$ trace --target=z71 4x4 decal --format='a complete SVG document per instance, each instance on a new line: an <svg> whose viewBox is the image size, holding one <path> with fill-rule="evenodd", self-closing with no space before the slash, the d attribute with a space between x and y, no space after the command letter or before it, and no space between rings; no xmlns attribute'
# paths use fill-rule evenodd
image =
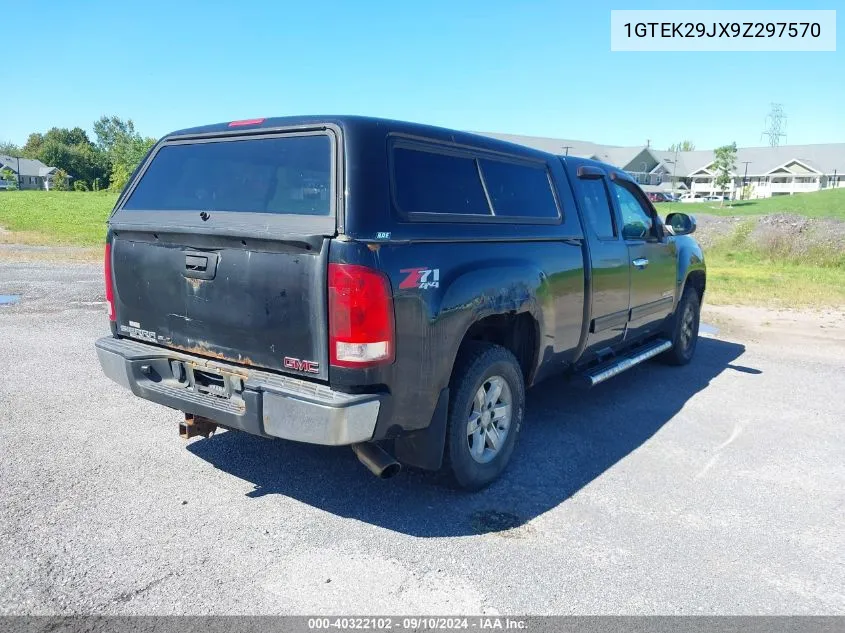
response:
<svg viewBox="0 0 845 633"><path fill-rule="evenodd" d="M439 279L440 273L438 268L433 269L424 267L401 269L400 272L408 274L399 286L400 289L417 288L423 289L434 288L439 288Z"/></svg>

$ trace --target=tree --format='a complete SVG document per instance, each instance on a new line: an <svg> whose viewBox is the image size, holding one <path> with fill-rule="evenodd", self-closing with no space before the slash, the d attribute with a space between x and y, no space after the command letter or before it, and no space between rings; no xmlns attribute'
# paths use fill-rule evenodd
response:
<svg viewBox="0 0 845 633"><path fill-rule="evenodd" d="M22 151L20 147L13 143L9 141L0 141L0 155L3 155L15 157L22 157Z"/></svg>
<svg viewBox="0 0 845 633"><path fill-rule="evenodd" d="M154 139L142 137L136 130L132 120L124 120L116 116L104 116L93 123L96 143L92 142L85 130L78 126L70 129L54 127L43 133L30 134L24 147L19 149L19 153L25 157L39 160L49 166L58 168L73 181L75 187L82 181L88 189L98 189L108 186L113 189L121 189L149 148L155 143ZM0 145L1 150L7 145ZM10 144L8 149L15 149Z"/></svg>
<svg viewBox="0 0 845 633"><path fill-rule="evenodd" d="M42 142L39 146L38 153L33 157L51 167L57 167L67 172L76 175L73 152L72 148L55 140Z"/></svg>
<svg viewBox="0 0 845 633"><path fill-rule="evenodd" d="M125 121L114 115L110 117L102 116L93 125L94 131L98 148L106 152L110 152L119 138L136 136L134 122L130 119Z"/></svg>
<svg viewBox="0 0 845 633"><path fill-rule="evenodd" d="M24 156L39 160L50 167L57 167L73 177L74 181L84 180L89 186L97 178L106 178L110 170L110 164L106 155L93 144L85 131L79 127L70 129L53 127L44 134L38 133L30 134L23 150Z"/></svg>
<svg viewBox="0 0 845 633"><path fill-rule="evenodd" d="M88 137L86 132L80 127L76 127L72 129L52 127L43 137L43 142L54 141L65 145L72 146L86 145L91 146L93 145Z"/></svg>
<svg viewBox="0 0 845 633"><path fill-rule="evenodd" d="M29 158L35 159L44 141L44 136L39 133L31 133L22 149L23 156Z"/></svg>
<svg viewBox="0 0 845 633"><path fill-rule="evenodd" d="M142 137L135 129L134 123L131 119L125 120L114 116L103 116L94 123L94 131L97 141L97 147L108 156L110 169L110 189L119 191L125 186L132 173L148 151L155 143L155 139Z"/></svg>
<svg viewBox="0 0 845 633"><path fill-rule="evenodd" d="M61 169L57 169L54 173L52 177L52 189L59 191L64 191L68 190L68 173Z"/></svg>
<svg viewBox="0 0 845 633"><path fill-rule="evenodd" d="M0 180L5 180L8 184L8 189L13 190L18 190L18 180L17 175L10 169L6 168L0 171Z"/></svg>
<svg viewBox="0 0 845 633"><path fill-rule="evenodd" d="M74 151L77 171L76 178L85 180L89 186L93 186L93 182L97 179L102 179L107 178L110 168L109 157L90 142L74 146Z"/></svg>
<svg viewBox="0 0 845 633"><path fill-rule="evenodd" d="M754 192L754 183L749 182L743 186L741 196L743 200L749 200Z"/></svg>
<svg viewBox="0 0 845 633"><path fill-rule="evenodd" d="M69 145L52 138L45 140L37 155L38 160L51 167L58 167L73 177L74 180L83 180L89 182L105 171L99 167L99 160L92 146L83 144L75 145Z"/></svg>
<svg viewBox="0 0 845 633"><path fill-rule="evenodd" d="M110 184L109 188L114 191L121 191L127 184L131 174L126 165L118 163L113 166L110 176Z"/></svg>
<svg viewBox="0 0 845 633"><path fill-rule="evenodd" d="M736 161L737 153L736 142L714 149L715 159L712 165L712 169L715 173L714 186L721 191L723 196L726 188L732 181ZM723 207L723 198L720 202L720 207Z"/></svg>
<svg viewBox="0 0 845 633"><path fill-rule="evenodd" d="M689 140L685 140L678 143L673 144L669 146L668 151L673 152L680 152L691 151L695 150L695 146L693 142Z"/></svg>
<svg viewBox="0 0 845 633"><path fill-rule="evenodd" d="M123 190L132 173L156 141L152 138L144 138L136 134L132 136L119 136L111 152L112 167L110 189L118 191Z"/></svg>

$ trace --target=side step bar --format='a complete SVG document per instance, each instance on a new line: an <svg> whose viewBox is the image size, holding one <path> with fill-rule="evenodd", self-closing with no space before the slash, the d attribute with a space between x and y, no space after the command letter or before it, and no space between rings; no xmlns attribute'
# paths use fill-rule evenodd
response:
<svg viewBox="0 0 845 633"><path fill-rule="evenodd" d="M665 340L658 340L644 346L625 356L618 357L608 362L604 363L585 372L580 375L587 387L592 387L671 348L671 341Z"/></svg>

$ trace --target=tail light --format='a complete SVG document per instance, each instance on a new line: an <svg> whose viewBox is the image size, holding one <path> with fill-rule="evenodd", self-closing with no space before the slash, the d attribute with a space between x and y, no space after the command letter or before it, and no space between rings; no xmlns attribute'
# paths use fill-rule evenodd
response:
<svg viewBox="0 0 845 633"><path fill-rule="evenodd" d="M328 297L330 360L332 366L361 368L392 362L395 356L395 338L393 305L389 279L378 271L359 265L329 263L328 272Z"/></svg>
<svg viewBox="0 0 845 633"><path fill-rule="evenodd" d="M104 263L105 289L105 295L107 304L108 316L110 321L116 321L116 316L114 304L114 299L113 282L111 260L111 244L107 242L105 246Z"/></svg>

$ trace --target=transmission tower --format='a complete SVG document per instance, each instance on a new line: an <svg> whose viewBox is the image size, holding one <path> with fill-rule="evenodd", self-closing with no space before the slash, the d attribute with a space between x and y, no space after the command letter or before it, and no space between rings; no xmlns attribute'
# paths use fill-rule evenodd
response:
<svg viewBox="0 0 845 633"><path fill-rule="evenodd" d="M770 112L766 117L764 122L765 128L761 135L761 139L766 136L771 147L779 147L782 136L785 141L786 137L786 122L787 118L784 113L782 104L772 102Z"/></svg>

